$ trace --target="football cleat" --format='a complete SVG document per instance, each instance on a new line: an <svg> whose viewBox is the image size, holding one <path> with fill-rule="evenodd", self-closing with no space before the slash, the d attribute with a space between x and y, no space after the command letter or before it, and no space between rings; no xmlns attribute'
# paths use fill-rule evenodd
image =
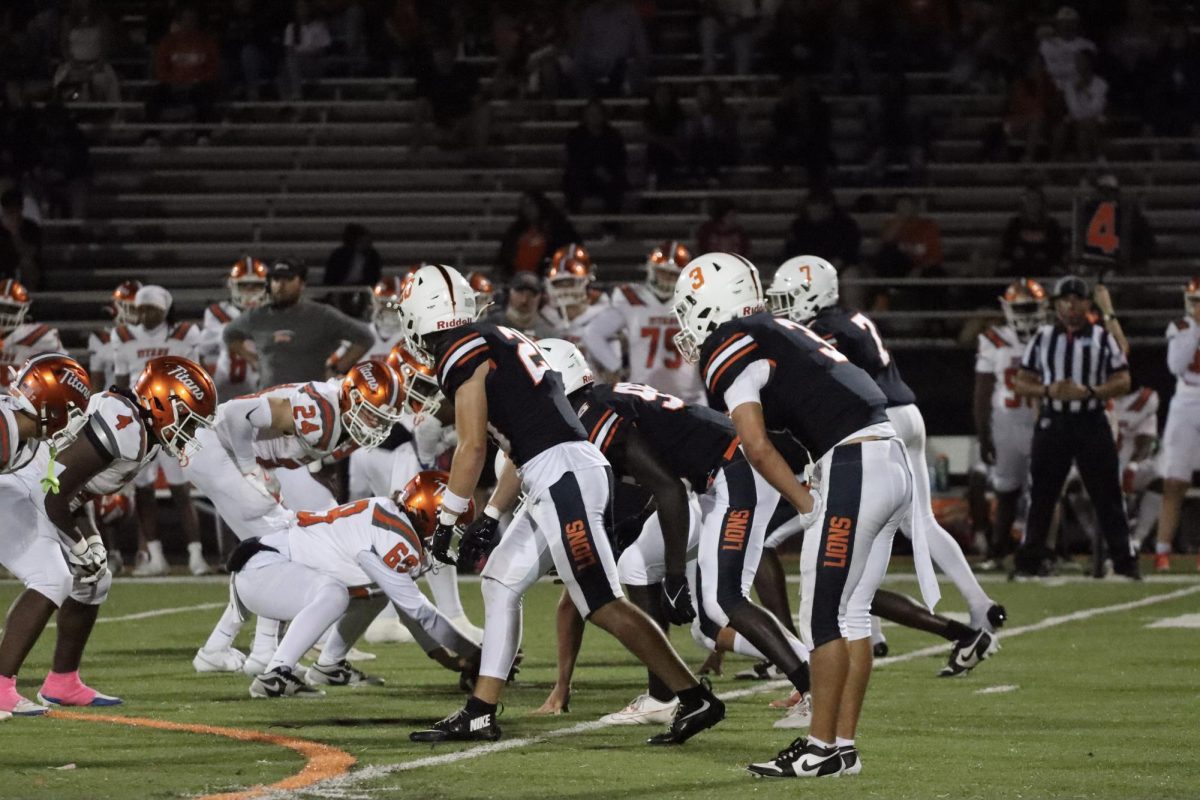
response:
<svg viewBox="0 0 1200 800"><path fill-rule="evenodd" d="M473 716L464 707L435 724L428 729L412 732L409 740L416 742L473 741L495 741L501 738L501 730L496 721L496 715L493 711Z"/></svg>
<svg viewBox="0 0 1200 800"><path fill-rule="evenodd" d="M842 761L842 766L841 775L849 775L851 776L860 774L862 770L861 756L854 745L838 747L838 751Z"/></svg>
<svg viewBox="0 0 1200 800"><path fill-rule="evenodd" d="M812 717L812 705L810 693L804 693L799 702L789 707L785 715L774 723L773 727L783 729L807 728L811 725Z"/></svg>
<svg viewBox="0 0 1200 800"><path fill-rule="evenodd" d="M725 704L713 694L707 681L703 681L701 685L702 691L698 701L688 704L681 701L668 730L647 740L648 745L663 745L682 744L688 739L704 730L712 727L725 718Z"/></svg>
<svg viewBox="0 0 1200 800"><path fill-rule="evenodd" d="M773 760L750 764L746 769L752 774L763 777L783 778L798 777L835 777L841 774L843 767L843 760L837 747L822 747L809 743L805 737L796 738L787 748L781 751Z"/></svg>
<svg viewBox="0 0 1200 800"><path fill-rule="evenodd" d="M189 571L194 576L202 576L210 573L211 569L201 552L197 550L189 552Z"/></svg>
<svg viewBox="0 0 1200 800"><path fill-rule="evenodd" d="M248 677L254 678L266 672L269 663L274 654L274 649L258 652L252 651L246 659L242 667L242 672Z"/></svg>
<svg viewBox="0 0 1200 800"><path fill-rule="evenodd" d="M1169 554L1165 553L1159 553L1155 555L1154 567L1155 571L1161 573L1170 571L1171 567L1171 559Z"/></svg>
<svg viewBox="0 0 1200 800"><path fill-rule="evenodd" d="M40 703L51 706L96 707L105 707L123 705L123 700L118 697L103 694L82 685L82 690L71 694L65 694L54 696L46 694L44 689L37 694L37 698Z"/></svg>
<svg viewBox="0 0 1200 800"><path fill-rule="evenodd" d="M979 631L974 637L957 642L952 649L947 665L939 671L938 677L950 677L967 673L999 649L999 643L997 638L985 631Z"/></svg>
<svg viewBox="0 0 1200 800"><path fill-rule="evenodd" d="M202 648L196 652L192 663L196 672L201 673L226 672L241 672L247 660L245 654L234 648L230 647L223 650L213 651Z"/></svg>
<svg viewBox="0 0 1200 800"><path fill-rule="evenodd" d="M40 716L46 714L50 709L44 705L34 703L25 698L18 695L15 701L10 708L5 709L2 713L6 713L12 716Z"/></svg>
<svg viewBox="0 0 1200 800"><path fill-rule="evenodd" d="M168 575L169 565L163 558L155 558L146 553L139 551L136 559L137 563L131 573L132 577L156 577Z"/></svg>
<svg viewBox="0 0 1200 800"><path fill-rule="evenodd" d="M315 664L307 669L305 675L305 682L311 686L321 685L338 686L360 686L364 685L377 686L384 685L385 681L380 677L368 675L351 665L349 661L344 660L336 664L328 665Z"/></svg>
<svg viewBox="0 0 1200 800"><path fill-rule="evenodd" d="M287 697L293 697L305 699L313 699L324 696L324 692L307 685L296 676L291 669L285 666L279 666L256 677L249 687L249 693L252 698L260 698L269 699Z"/></svg>
<svg viewBox="0 0 1200 800"><path fill-rule="evenodd" d="M13 716L10 712L4 711L0 711L0 723L9 719Z"/></svg>
<svg viewBox="0 0 1200 800"><path fill-rule="evenodd" d="M670 724L673 720L680 702L677 697L667 701L660 701L646 693L637 697L622 710L608 714L599 719L603 723L614 725Z"/></svg>
<svg viewBox="0 0 1200 800"><path fill-rule="evenodd" d="M765 660L757 662L749 668L735 674L735 679L742 680L750 680L761 681L787 678L777 667L770 662Z"/></svg>

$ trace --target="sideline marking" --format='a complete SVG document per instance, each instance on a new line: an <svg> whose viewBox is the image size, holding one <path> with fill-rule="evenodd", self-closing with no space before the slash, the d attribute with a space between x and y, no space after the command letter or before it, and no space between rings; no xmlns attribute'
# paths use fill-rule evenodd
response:
<svg viewBox="0 0 1200 800"><path fill-rule="evenodd" d="M1200 613L1192 613L1173 617L1163 618L1144 626L1153 629L1173 628L1194 629L1200 628Z"/></svg>
<svg viewBox="0 0 1200 800"><path fill-rule="evenodd" d="M300 791L271 792L271 798L294 798L315 797L326 798L362 796L354 793L356 784L383 778L395 773L458 762L607 727L609 723L593 720L527 737L522 737L394 764L371 766L320 782ZM1090 608L1048 618L1002 632L1001 640L1107 614L1122 612L1173 600L1200 593L1200 585L1193 580L1193 586L1118 604ZM947 653L948 642L875 660L875 665L880 667ZM721 693L717 696L723 700L733 700L790 687L790 681L780 680L766 682L750 688Z"/></svg>
<svg viewBox="0 0 1200 800"><path fill-rule="evenodd" d="M147 718L89 714L67 711L52 710L46 716L77 721L98 722L161 730L219 736L239 741L259 742L293 750L305 758L305 765L301 771L270 785L257 785L244 790L202 796L198 800L251 800L278 791L300 790L345 774L356 762L355 757L333 746L307 740L250 730L199 724L173 722Z"/></svg>
<svg viewBox="0 0 1200 800"><path fill-rule="evenodd" d="M998 685L975 690L974 694L1000 694L1015 691L1020 687L1017 685L1006 684L1004 685Z"/></svg>

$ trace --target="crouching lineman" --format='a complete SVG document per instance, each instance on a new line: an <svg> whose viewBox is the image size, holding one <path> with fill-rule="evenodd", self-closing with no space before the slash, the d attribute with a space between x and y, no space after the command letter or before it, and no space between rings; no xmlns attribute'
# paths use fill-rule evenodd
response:
<svg viewBox="0 0 1200 800"><path fill-rule="evenodd" d="M730 412L748 462L803 514L820 518L820 527L804 540L801 559L801 637L811 650L812 706L811 737L797 739L772 760L749 766L753 774L775 777L813 777L855 774L862 769L854 739L872 664L870 604L889 561L894 532L912 516L913 482L908 455L886 415L887 399L870 376L805 326L766 312L757 268L740 256L715 252L690 261L676 286L674 310L682 328L676 342L685 359L698 362L712 408ZM768 437L767 429L788 431L817 461L812 492L802 485ZM939 597L922 525L913 528L914 560L924 599L932 606ZM730 519L722 536L733 546L743 546Z"/></svg>
<svg viewBox="0 0 1200 800"><path fill-rule="evenodd" d="M63 432L67 435L38 450L32 460L17 472L0 477L0 505L9 525L0 541L0 562L27 585L12 607L0 646L0 710L20 715L39 715L49 710L16 694L16 674L53 613L58 609L57 641L51 670L37 696L46 704L78 706L119 704L121 700L100 693L84 684L78 674L83 652L111 583L105 548L85 506L90 498L118 492L163 450L186 461L195 451L197 430L210 425L216 406L215 390L208 374L196 362L171 356L150 359L131 390L116 390L91 395L86 371L65 356L45 356L28 363L17 381L29 405L25 410L43 432L23 435L22 439ZM10 464L21 429L19 418L3 413L10 446ZM71 418L86 405L86 417L81 428Z"/></svg>
<svg viewBox="0 0 1200 800"><path fill-rule="evenodd" d="M220 404L213 428L199 433L200 451L185 465L185 476L212 501L218 513L239 539L260 538L291 528L294 514L280 502L276 469L300 469L336 453L344 454L358 447L374 447L384 440L399 417L399 404L403 396L399 375L382 361L374 360L354 365L344 379L282 385ZM242 616L232 602L192 662L198 672L243 670L252 675L261 673L276 646L277 624L260 622L249 660L231 645L242 625Z"/></svg>
<svg viewBox="0 0 1200 800"><path fill-rule="evenodd" d="M453 401L458 441L431 551L441 562L454 563L451 547L460 515L466 511L486 458L489 429L521 473L519 482L511 465L500 477L510 497L495 497L506 510L522 487L528 498L525 510L530 522L515 519L489 560L481 580L486 613L480 676L466 706L425 730L410 734L413 741L496 740L501 734L495 711L521 641L522 596L539 577L555 567L581 614L619 639L681 699L670 730L649 741L664 744L679 743L722 720L725 706L690 673L653 621L622 597L607 531L612 476L608 463L591 442L564 394L561 376L549 368L539 348L525 336L509 328L475 320L475 293L459 272L446 266L425 266L415 274L402 303L408 351L436 370L442 393ZM463 544L486 552L492 543L476 544Z"/></svg>
<svg viewBox="0 0 1200 800"><path fill-rule="evenodd" d="M395 500L380 497L360 499L323 513L299 512L289 530L243 541L231 558L232 594L240 605L261 616L291 622L265 669L253 680L248 693L255 698L323 696L321 685L381 685L383 680L366 676L344 658L371 618L389 601L429 656L450 669L469 674L478 663L479 649L422 595L412 577L424 564L423 537L433 533L447 474L428 470L416 476ZM308 669L303 680L294 673L300 657L336 622L316 664ZM368 604L374 613L358 615L346 614L352 603ZM376 585L383 596L370 596Z"/></svg>

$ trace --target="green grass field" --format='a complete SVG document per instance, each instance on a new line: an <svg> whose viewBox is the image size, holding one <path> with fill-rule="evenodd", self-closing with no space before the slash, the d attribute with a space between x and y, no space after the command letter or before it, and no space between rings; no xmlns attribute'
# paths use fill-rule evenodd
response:
<svg viewBox="0 0 1200 800"><path fill-rule="evenodd" d="M925 634L887 627L893 660L876 669L859 737L865 767L862 776L809 785L753 779L744 764L771 756L792 737L770 726L779 714L765 704L786 690L735 681L729 676L746 662L730 657L716 691L761 690L729 701L726 722L677 749L652 749L643 744L648 728L572 728L622 706L641 690L644 674L614 642L595 629L587 634L569 716L530 718L551 684L553 673L553 611L559 587L542 582L526 597L525 667L505 698L502 747L475 745L418 746L407 741L408 732L455 709L462 701L454 679L411 645L371 646L380 659L359 665L388 679L386 687L333 690L319 701L250 701L241 675L196 675L189 659L218 616L227 588L218 582L152 584L118 580L92 641L83 675L91 685L126 698L117 715L182 723L203 723L310 740L342 749L358 760L346 777L305 790L271 793L271 797L412 798L553 797L561 798L790 797L798 793L825 798L1200 798L1200 764L1193 753L1200 703L1200 636L1195 628L1147 628L1155 620L1200 612L1200 582L1193 574L1139 585L1066 581L1056 584L986 584L990 592L1010 609L1010 631L999 654L964 679L935 679L945 653L905 656L941 643ZM301 771L305 760L291 749L212 736L50 717L0 722L0 798L133 798L195 797L273 783ZM48 665L53 631L48 631L21 674L21 689L32 698ZM694 666L704 658L688 637L676 631L676 646ZM469 583L463 591L471 617L482 622L477 586ZM8 606L20 588L11 581L0 584L0 602ZM963 610L951 586L943 609ZM887 584L915 594L915 585L902 579ZM139 613L174 608L176 613L138 618Z"/></svg>

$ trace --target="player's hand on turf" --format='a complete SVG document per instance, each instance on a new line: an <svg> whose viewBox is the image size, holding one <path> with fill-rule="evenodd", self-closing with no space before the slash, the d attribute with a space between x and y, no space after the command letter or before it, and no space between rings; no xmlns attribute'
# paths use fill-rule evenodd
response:
<svg viewBox="0 0 1200 800"><path fill-rule="evenodd" d="M459 554L459 561L466 566L473 566L482 558L490 555L498 542L498 531L499 519L488 515L486 511L478 516L467 528L460 543Z"/></svg>
<svg viewBox="0 0 1200 800"><path fill-rule="evenodd" d="M430 550L435 559L442 563L453 566L457 566L457 553L451 553L451 548L456 531L461 527L456 524L450 524L439 522L431 538Z"/></svg>
<svg viewBox="0 0 1200 800"><path fill-rule="evenodd" d="M689 586L685 576L681 574L677 575L667 574L661 585L661 589L666 608L668 618L673 625L688 625L696 616L696 612L692 602Z"/></svg>
<svg viewBox="0 0 1200 800"><path fill-rule="evenodd" d="M73 544L70 549L68 558L71 571L85 583L93 583L99 580L107 567L107 551L98 535L92 535Z"/></svg>

